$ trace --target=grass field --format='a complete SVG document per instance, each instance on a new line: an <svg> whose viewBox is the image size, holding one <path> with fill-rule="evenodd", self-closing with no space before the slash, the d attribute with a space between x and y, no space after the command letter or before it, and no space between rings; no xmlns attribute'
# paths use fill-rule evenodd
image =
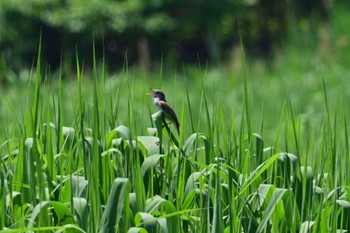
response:
<svg viewBox="0 0 350 233"><path fill-rule="evenodd" d="M199 64L196 68L187 67L173 71L160 69L158 73L146 74L127 66L118 74L108 74L96 60L90 73L85 72L78 58L76 74L61 80L64 71L53 74L40 69L40 57L37 62L38 68L22 74L23 82L19 85L8 85L1 93L0 192L0 232L253 232L345 232L350 229L349 162L348 120L349 108L346 101L349 97L346 69L340 65L325 62L314 54L303 54L303 58L298 61L293 58L284 57L269 65L262 62L245 62L238 69L220 68L208 68ZM178 115L181 132L179 136L172 125L163 125L162 113L156 111L149 97L145 95L149 87L162 89Z"/></svg>

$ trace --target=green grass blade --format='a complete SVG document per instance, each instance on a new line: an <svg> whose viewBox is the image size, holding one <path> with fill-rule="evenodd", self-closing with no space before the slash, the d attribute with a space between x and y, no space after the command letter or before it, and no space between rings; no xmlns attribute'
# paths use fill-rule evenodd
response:
<svg viewBox="0 0 350 233"><path fill-rule="evenodd" d="M193 117L191 105L189 97L188 87L186 85L186 95L187 101L188 111L190 120L189 124L190 122L191 132L192 134L195 133L194 123L193 121Z"/></svg>
<svg viewBox="0 0 350 233"><path fill-rule="evenodd" d="M247 179L242 186L242 187L240 190L239 195L243 195L243 194L246 190L256 179L260 177L263 172L270 168L273 164L281 155L281 153L276 153L278 154L275 154L266 160L255 169Z"/></svg>
<svg viewBox="0 0 350 233"><path fill-rule="evenodd" d="M220 170L219 160L218 162L217 160L216 168L217 170L215 176L215 188L214 203L213 218L211 232L214 233L219 232L223 232L223 228L224 224L222 214L223 211L221 205L222 205L221 200L221 185L219 176Z"/></svg>
<svg viewBox="0 0 350 233"><path fill-rule="evenodd" d="M245 113L247 126L248 134L249 141L250 141L250 137L252 134L252 128L251 115L250 115L252 111L250 109L249 99L248 94L249 94L248 87L248 80L247 76L246 67L245 55L244 46L241 34L239 32L240 36L240 43L241 55L241 59L243 74L244 93L244 99Z"/></svg>
<svg viewBox="0 0 350 233"><path fill-rule="evenodd" d="M114 182L106 204L106 206L102 216L99 232L126 232L128 228L129 224L129 219L128 221L129 215L128 216L129 208L129 201L130 183L129 179L125 178L117 178ZM123 221L121 225L121 220Z"/></svg>

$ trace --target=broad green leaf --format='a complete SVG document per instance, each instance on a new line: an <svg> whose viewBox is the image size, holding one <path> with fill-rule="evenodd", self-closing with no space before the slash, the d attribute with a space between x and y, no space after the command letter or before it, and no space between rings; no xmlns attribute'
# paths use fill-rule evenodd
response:
<svg viewBox="0 0 350 233"><path fill-rule="evenodd" d="M164 211L167 215L172 214L176 212L176 209L172 202L169 201L157 195L156 196L149 198L146 202L146 209L145 209L147 213L157 213L163 215ZM167 220L167 224L169 232L176 232L176 230L179 225L179 220L177 215L166 218L168 219ZM165 222L161 222L162 225Z"/></svg>
<svg viewBox="0 0 350 233"><path fill-rule="evenodd" d="M182 204L182 209L187 210L192 208L194 201L196 197L196 191L193 189L188 192L186 197L185 198L184 202Z"/></svg>
<svg viewBox="0 0 350 233"><path fill-rule="evenodd" d="M147 128L148 135L151 136L156 136L157 133L157 129L155 128Z"/></svg>
<svg viewBox="0 0 350 233"><path fill-rule="evenodd" d="M138 206L137 197L136 193L130 193L129 196L129 204L131 209L134 215L135 214L136 214L138 210Z"/></svg>
<svg viewBox="0 0 350 233"><path fill-rule="evenodd" d="M271 199L271 197L276 188L274 185L265 184L261 184L258 189L258 204L257 202L258 209L262 208L262 206L266 206L269 202Z"/></svg>
<svg viewBox="0 0 350 233"><path fill-rule="evenodd" d="M329 232L329 220L330 220L333 208L332 206L327 206L329 207L322 208L322 210L317 213L316 221L312 224L312 231L313 233L324 232Z"/></svg>
<svg viewBox="0 0 350 233"><path fill-rule="evenodd" d="M33 145L33 138L27 138L25 141L25 146L27 151L30 151L32 149Z"/></svg>
<svg viewBox="0 0 350 233"><path fill-rule="evenodd" d="M294 195L290 190L277 188L273 185L263 184L259 186L258 192L259 202L258 200L259 211L264 212L264 215L258 227L257 232L261 232L266 228L268 223L271 223L271 228L272 232L282 231L295 231L299 229L300 223L299 211L296 204Z"/></svg>
<svg viewBox="0 0 350 233"><path fill-rule="evenodd" d="M129 229L127 233L148 233L146 229L144 228L137 227L133 227Z"/></svg>
<svg viewBox="0 0 350 233"><path fill-rule="evenodd" d="M111 148L101 153L102 158L103 157L109 154L116 153L119 155L122 155L122 153L119 149L115 148Z"/></svg>
<svg viewBox="0 0 350 233"><path fill-rule="evenodd" d="M75 129L72 127L67 127L63 126L62 129L63 136L66 138L73 139L75 135Z"/></svg>
<svg viewBox="0 0 350 233"><path fill-rule="evenodd" d="M313 226L315 222L313 221L306 221L302 223L300 227L300 231L298 232L303 233L307 233L311 232L312 228L312 226Z"/></svg>
<svg viewBox="0 0 350 233"><path fill-rule="evenodd" d="M118 230L119 222L122 217L125 218L130 217L125 215L126 212L129 205L129 197L130 183L129 179L125 178L116 178L113 185L106 204L105 209L102 216L100 228L100 232L115 232ZM121 226L121 229L124 229L128 226Z"/></svg>
<svg viewBox="0 0 350 233"><path fill-rule="evenodd" d="M301 175L304 177L306 177L307 181L311 181L313 178L313 171L311 167L309 166L302 166L300 167Z"/></svg>
<svg viewBox="0 0 350 233"><path fill-rule="evenodd" d="M176 210L173 204L169 201L163 198L158 195L154 195L156 196L149 198L146 202L146 212L151 213L156 210L159 210L159 207L162 205L164 205L165 208L164 209L167 213L171 213L176 211Z"/></svg>
<svg viewBox="0 0 350 233"><path fill-rule="evenodd" d="M156 126L158 130L160 126L160 130L162 127L164 118L163 113L162 111L157 111L156 113L152 114L152 118L156 125Z"/></svg>
<svg viewBox="0 0 350 233"><path fill-rule="evenodd" d="M76 224L75 220L73 216L67 206L60 202L54 201L42 201L34 207L29 224L28 225L29 228L33 227L36 222L36 220L39 216L42 209L47 209L49 205L53 207L53 210L58 218L58 220L60 223L60 225L75 224Z"/></svg>
<svg viewBox="0 0 350 233"><path fill-rule="evenodd" d="M68 207L61 202L54 201L50 201L49 204L53 207L57 217L58 217L59 221L61 225L74 224L76 224L76 222Z"/></svg>
<svg viewBox="0 0 350 233"><path fill-rule="evenodd" d="M272 165L281 155L282 154L278 153L272 156L257 167L245 181L239 193L241 196L247 188L265 171L272 166Z"/></svg>
<svg viewBox="0 0 350 233"><path fill-rule="evenodd" d="M138 212L135 216L135 222L136 226L144 226L144 227L147 231L148 232L155 232L157 228L157 221L151 214L142 212Z"/></svg>
<svg viewBox="0 0 350 233"><path fill-rule="evenodd" d="M124 144L124 140L121 138L115 138L117 139L113 139L111 143L112 143L113 146L119 146Z"/></svg>
<svg viewBox="0 0 350 233"><path fill-rule="evenodd" d="M130 129L123 125L121 125L116 128L110 131L107 135L105 141L106 141L105 144L106 148L110 148L113 143L114 140L119 139L120 142L120 139L127 140L131 139L130 138Z"/></svg>
<svg viewBox="0 0 350 233"><path fill-rule="evenodd" d="M271 219L271 217L280 206L281 208L281 204L280 201L287 190L285 189L279 189L277 187L267 207L263 217L256 232L258 233L263 232L266 228L268 223ZM279 224L279 222L275 221L277 222L273 222L273 224ZM283 216L279 216L282 218L283 218Z"/></svg>
<svg viewBox="0 0 350 233"><path fill-rule="evenodd" d="M84 233L86 232L77 226L73 224L68 224L66 225L65 225L61 227L57 230L56 229L55 233L65 232L63 233L68 233L73 232L71 233L80 232Z"/></svg>
<svg viewBox="0 0 350 233"><path fill-rule="evenodd" d="M166 157L166 155L162 154L153 154L145 159L142 164L141 168L141 172L142 176L145 180L147 174L148 176L151 171L151 169L155 168L158 163L159 159L163 157Z"/></svg>
<svg viewBox="0 0 350 233"><path fill-rule="evenodd" d="M68 188L71 189L74 194L74 197L79 197L83 195L86 191L87 186L88 182L83 176L76 176L74 175L70 177L64 176L57 176L58 182L59 180L61 184L64 184L64 186L66 189L67 181L70 181L71 185L72 186Z"/></svg>
<svg viewBox="0 0 350 233"><path fill-rule="evenodd" d="M185 188L185 195L186 195L192 190L196 188L197 188L196 184L195 184L198 179L202 176L202 172L195 172L193 173L188 177Z"/></svg>
<svg viewBox="0 0 350 233"><path fill-rule="evenodd" d="M186 139L186 140L183 146L183 148L187 156L189 156L193 149L198 149L194 146L196 146L196 142L201 138L204 144L205 153L206 157L208 157L210 152L210 148L208 139L207 138L204 134L196 133L195 133Z"/></svg>
<svg viewBox="0 0 350 233"><path fill-rule="evenodd" d="M170 232L168 230L167 219L165 218L158 218L157 220L160 227L162 233L166 233ZM174 228L173 230L175 230Z"/></svg>
<svg viewBox="0 0 350 233"><path fill-rule="evenodd" d="M78 198L73 198L73 205L76 216L76 219L79 226L86 230L88 222L88 204L85 198L81 198L77 197Z"/></svg>
<svg viewBox="0 0 350 233"><path fill-rule="evenodd" d="M148 153L148 155L152 155L160 153L159 152L159 138L152 136L138 136L137 139L140 143L144 146Z"/></svg>
<svg viewBox="0 0 350 233"><path fill-rule="evenodd" d="M166 155L157 154L153 154L145 159L142 164L141 167L141 175L143 179L144 185L146 187L153 188L152 186L148 186L152 183L152 178L156 177L158 175L154 175L153 177L151 177L153 173L151 172L157 172L157 170L152 170L155 169L159 161L162 157L166 157Z"/></svg>
<svg viewBox="0 0 350 233"><path fill-rule="evenodd" d="M117 129L114 129L110 131L105 138L105 144L106 148L110 148L111 145L113 140L116 139L117 135Z"/></svg>
<svg viewBox="0 0 350 233"><path fill-rule="evenodd" d="M22 193L15 191L14 190L11 194L7 194L6 199L6 208L10 208L11 205L21 205L22 203Z"/></svg>
<svg viewBox="0 0 350 233"><path fill-rule="evenodd" d="M344 229L350 229L350 202L349 202L345 200L337 200L336 203L341 207L340 212L338 217L338 221L342 224L338 224L340 225L339 228Z"/></svg>
<svg viewBox="0 0 350 233"><path fill-rule="evenodd" d="M115 129L117 132L117 137L121 137L125 140L129 140L130 138L131 133L129 128L123 125L121 125L116 128Z"/></svg>

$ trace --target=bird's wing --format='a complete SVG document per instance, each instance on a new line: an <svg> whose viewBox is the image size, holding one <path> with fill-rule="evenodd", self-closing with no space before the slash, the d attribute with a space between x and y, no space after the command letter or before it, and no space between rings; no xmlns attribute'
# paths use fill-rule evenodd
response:
<svg viewBox="0 0 350 233"><path fill-rule="evenodd" d="M174 123L177 129L179 128L179 123L176 115L173 109L169 106L167 102L163 101L158 101L158 103L161 109L162 109L165 116L165 117L173 123Z"/></svg>

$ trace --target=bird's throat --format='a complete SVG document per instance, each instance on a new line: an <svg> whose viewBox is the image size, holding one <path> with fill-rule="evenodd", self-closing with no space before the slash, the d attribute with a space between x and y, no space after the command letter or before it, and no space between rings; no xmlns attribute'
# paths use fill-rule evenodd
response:
<svg viewBox="0 0 350 233"><path fill-rule="evenodd" d="M157 109L158 110L163 110L160 105L159 100L159 98L153 98L153 101L154 105Z"/></svg>

